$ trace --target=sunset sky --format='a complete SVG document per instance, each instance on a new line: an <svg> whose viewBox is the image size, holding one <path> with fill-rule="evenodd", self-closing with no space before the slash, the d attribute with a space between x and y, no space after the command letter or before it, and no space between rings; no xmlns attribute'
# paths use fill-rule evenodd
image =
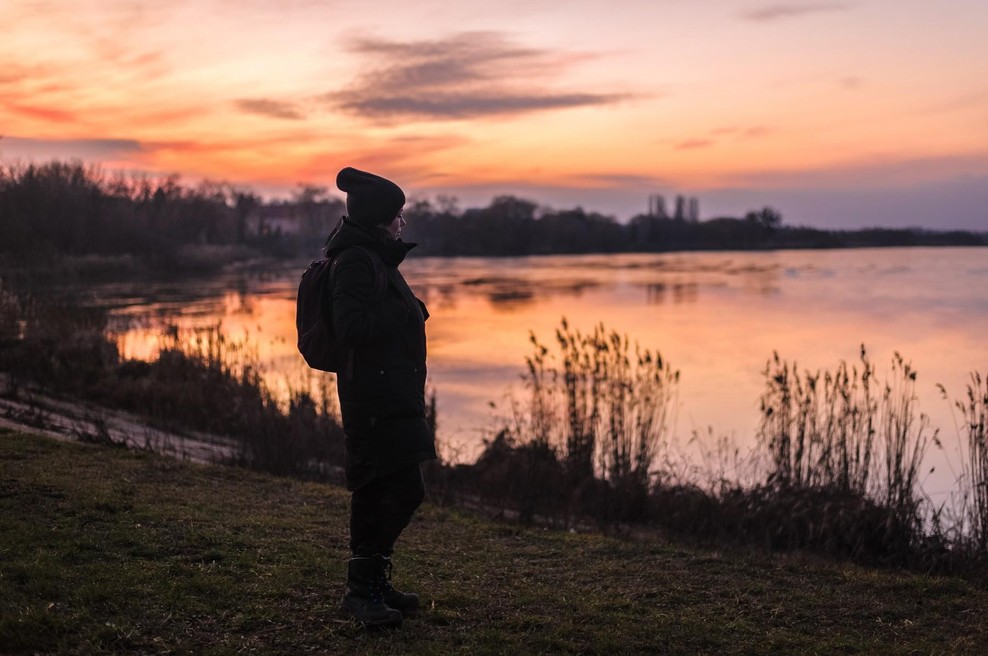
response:
<svg viewBox="0 0 988 656"><path fill-rule="evenodd" d="M6 162L78 158L112 169L179 174L187 184L206 178L250 186L264 195L288 196L299 182L330 186L342 165L365 168L393 178L412 196L456 195L462 206L485 204L496 194L510 193L558 208L579 206L624 220L646 209L648 194L698 196L701 216L736 215L767 205L780 209L786 223L838 227L914 225L988 230L988 3L984 0L777 0L502 0L498 2L293 0L0 0L0 157Z"/></svg>

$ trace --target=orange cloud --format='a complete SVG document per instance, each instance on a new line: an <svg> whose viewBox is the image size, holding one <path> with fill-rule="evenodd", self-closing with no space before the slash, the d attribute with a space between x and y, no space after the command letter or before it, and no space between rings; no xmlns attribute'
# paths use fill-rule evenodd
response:
<svg viewBox="0 0 988 656"><path fill-rule="evenodd" d="M293 173L303 179L316 179L332 175L344 166L353 166L382 173L400 179L405 183L417 183L431 177L447 177L434 166L423 166L423 161L434 161L441 158L444 152L470 143L469 139L458 135L450 134L430 136L399 136L370 144L364 143L346 144L331 151L314 154L293 169Z"/></svg>
<svg viewBox="0 0 988 656"><path fill-rule="evenodd" d="M70 111L46 107L42 107L9 103L5 103L5 107L9 110L17 114L30 118L59 123L76 122L78 117L76 113Z"/></svg>
<svg viewBox="0 0 988 656"><path fill-rule="evenodd" d="M45 157L55 159L67 158L72 159L102 160L126 158L141 152L142 146L138 141L127 139L43 139L21 138L9 136L0 141L0 152L7 158L29 158Z"/></svg>
<svg viewBox="0 0 988 656"><path fill-rule="evenodd" d="M715 142L709 139L691 139L677 143L674 147L677 150L686 150L706 148L712 146Z"/></svg>

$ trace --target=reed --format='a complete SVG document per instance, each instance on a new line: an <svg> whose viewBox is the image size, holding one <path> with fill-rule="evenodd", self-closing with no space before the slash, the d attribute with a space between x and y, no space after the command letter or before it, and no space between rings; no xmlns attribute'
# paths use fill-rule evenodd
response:
<svg viewBox="0 0 988 656"><path fill-rule="evenodd" d="M659 474L655 466L667 441L679 374L658 355L599 323L588 334L576 330L563 318L555 334L554 350L541 342L533 333L530 337L534 352L527 358L526 403L514 403L512 421L500 428L476 466L483 472L502 471L513 480L509 485L489 485L502 506L515 505L523 518L551 514L557 523L568 524L591 518L601 527L612 528L622 522L641 518L647 512L649 491Z"/></svg>
<svg viewBox="0 0 988 656"><path fill-rule="evenodd" d="M597 476L615 486L626 482L647 491L652 480L657 456L666 444L679 376L658 353L641 347L616 331L608 331L603 324L596 325L591 333L584 334L571 329L564 317L556 334L561 370L554 378L558 385L547 390L551 398L545 405L564 405L566 418L562 440L571 472L582 477Z"/></svg>
<svg viewBox="0 0 988 656"><path fill-rule="evenodd" d="M759 436L770 454L769 484L782 488L797 487L827 487L849 493L865 494L871 477L879 407L872 391L875 369L862 346L859 367L842 362L834 371L800 373L796 364L783 361L776 352L765 368L766 389L760 401L762 415Z"/></svg>
<svg viewBox="0 0 988 656"><path fill-rule="evenodd" d="M930 428L928 416L917 412L915 389L917 374L897 351L893 357L890 383L886 384L882 397L880 421L884 458L883 479L878 489L883 504L902 518L913 517L918 521L920 502L917 495L919 471L930 441ZM938 429L931 436L936 439Z"/></svg>
<svg viewBox="0 0 988 656"><path fill-rule="evenodd" d="M570 527L593 523L604 531L629 530L634 524L710 544L758 544L771 549L803 549L857 561L947 569L959 562L940 532L929 530L929 511L919 489L918 473L929 442L938 439L915 404L916 371L897 353L883 382L863 346L859 361L826 371L805 372L774 354L766 368L758 447L746 456L725 437L704 451L703 438L696 432L690 444L701 449L701 464L671 459L671 422L679 376L658 354L640 348L626 337L599 325L587 334L573 330L563 318L552 348L531 335L533 353L527 359L526 398L513 401L510 421L503 421L476 465L459 467L443 486L451 497L523 521Z"/></svg>
<svg viewBox="0 0 988 656"><path fill-rule="evenodd" d="M149 362L121 358L115 341L107 335L105 314L37 302L29 297L3 303L5 314L0 324L17 326L17 333L0 342L0 370L6 374L8 395L30 399L32 388L135 413L154 426L176 433L195 431L232 438L237 446L236 462L270 472L336 479L343 462L343 434L333 398L335 391L327 375L317 384L290 391L286 398L276 398L265 383L255 347L247 341L229 340L218 325L188 330L169 327L162 332L159 351Z"/></svg>
<svg viewBox="0 0 988 656"><path fill-rule="evenodd" d="M962 433L966 443L965 457L962 467L962 521L967 530L962 532L963 541L973 557L982 561L988 558L988 377L976 372L971 374L964 398L956 401L955 405L962 413Z"/></svg>
<svg viewBox="0 0 988 656"><path fill-rule="evenodd" d="M916 410L916 371L896 352L887 382L881 383L862 345L859 364L852 365L842 362L832 371L803 372L775 354L765 369L766 389L761 399L762 421L759 430L760 442L770 455L765 489L757 496L759 508L777 516L772 522L783 522L773 537L796 547L816 543L826 551L835 550L871 560L908 558L925 547L923 500L918 485L918 474L930 440L928 419ZM791 516L786 527L784 515L767 509L776 504Z"/></svg>

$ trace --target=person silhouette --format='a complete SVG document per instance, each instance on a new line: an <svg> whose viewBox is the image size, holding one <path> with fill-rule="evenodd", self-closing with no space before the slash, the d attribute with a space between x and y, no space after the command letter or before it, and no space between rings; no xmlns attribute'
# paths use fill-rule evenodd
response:
<svg viewBox="0 0 988 656"><path fill-rule="evenodd" d="M328 240L325 252L336 261L331 281L333 331L346 350L346 364L336 377L346 443L345 475L347 488L351 491L350 518L350 556L342 608L366 625L400 625L403 617L419 608L419 596L398 591L390 584L391 558L395 543L424 499L425 489L420 464L436 457L434 436L426 417L425 388L427 307L414 294L397 268L415 245L402 241L404 193L394 181L346 166L338 174L336 184L346 195L347 213Z"/></svg>

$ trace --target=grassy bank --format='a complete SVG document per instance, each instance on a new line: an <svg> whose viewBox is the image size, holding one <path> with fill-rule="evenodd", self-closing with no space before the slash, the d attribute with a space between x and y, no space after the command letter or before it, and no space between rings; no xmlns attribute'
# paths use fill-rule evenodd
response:
<svg viewBox="0 0 988 656"><path fill-rule="evenodd" d="M346 553L346 493L337 487L269 476L236 468L192 466L148 454L0 432L0 653L407 653L411 654L558 653L780 654L863 653L977 654L988 641L988 592L967 581L834 564L807 557L696 550L664 542L622 541L596 536L514 527L427 505L403 537L396 558L396 585L423 592L427 609L398 632L369 633L336 615Z"/></svg>
<svg viewBox="0 0 988 656"><path fill-rule="evenodd" d="M934 506L918 484L923 457L931 443L943 447L916 406L916 371L897 353L890 373L881 378L862 347L860 361L817 372L804 371L776 356L766 366L762 423L755 448L746 455L725 439L710 440L697 461L676 456L671 424L679 375L660 355L599 324L591 334L574 331L563 318L552 349L533 336L523 397L512 401L512 416L498 421L475 464L432 463L432 501L497 512L525 523L563 528L592 526L609 535L645 529L715 547L755 546L773 551L809 551L867 565L907 567L919 572L988 577L988 502L983 481L988 480L988 386L974 373L965 400L957 402L960 438L969 446L949 505ZM329 376L312 377L280 400L265 385L254 347L227 339L219 327L162 333L160 350L150 362L122 359L104 313L48 305L0 291L0 406L18 404L15 413L0 407L0 413L38 428L49 428L47 399L85 404L92 428L70 431L89 441L124 443L127 435L110 437L109 414L123 409L154 428L176 434L207 433L207 442L227 444L222 459L266 472L338 483L344 459L344 437ZM434 394L426 417L436 425Z"/></svg>

